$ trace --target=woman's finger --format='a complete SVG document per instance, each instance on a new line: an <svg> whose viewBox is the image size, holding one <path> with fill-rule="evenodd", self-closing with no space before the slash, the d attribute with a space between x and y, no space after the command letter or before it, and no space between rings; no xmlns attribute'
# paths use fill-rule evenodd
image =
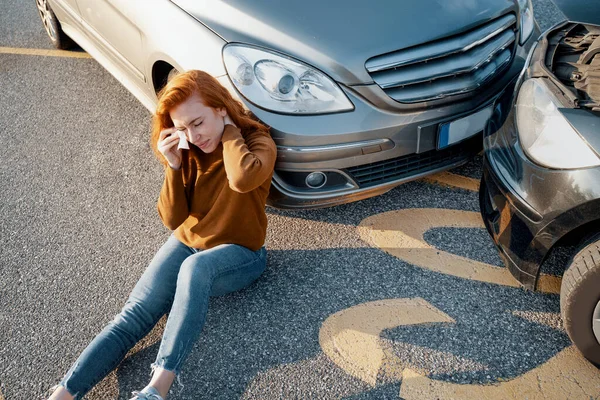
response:
<svg viewBox="0 0 600 400"><path fill-rule="evenodd" d="M162 140L159 141L159 145L169 145L169 147L174 143L178 142L179 140L179 136L177 135L172 135L166 137Z"/></svg>
<svg viewBox="0 0 600 400"><path fill-rule="evenodd" d="M168 151L174 147L179 141L179 139L177 135L173 135L173 136L165 138L164 140L160 141L159 140L158 146L157 146L162 153Z"/></svg>
<svg viewBox="0 0 600 400"><path fill-rule="evenodd" d="M178 130L174 127L170 127L172 128L167 128L161 131L159 135L159 140L162 140L169 135L170 135L177 131Z"/></svg>

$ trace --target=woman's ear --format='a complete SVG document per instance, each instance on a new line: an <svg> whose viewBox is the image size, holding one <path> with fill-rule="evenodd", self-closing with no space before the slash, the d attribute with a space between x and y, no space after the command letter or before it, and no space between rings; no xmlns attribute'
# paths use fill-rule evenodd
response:
<svg viewBox="0 0 600 400"><path fill-rule="evenodd" d="M218 113L221 117L225 117L227 115L227 111L225 107L217 109Z"/></svg>

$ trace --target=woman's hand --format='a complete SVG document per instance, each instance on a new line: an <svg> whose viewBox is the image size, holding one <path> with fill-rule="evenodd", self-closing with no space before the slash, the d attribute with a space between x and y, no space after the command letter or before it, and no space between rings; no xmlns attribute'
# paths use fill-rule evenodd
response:
<svg viewBox="0 0 600 400"><path fill-rule="evenodd" d="M175 169L179 169L181 166L181 150L176 147L179 142L179 137L176 133L177 129L173 127L171 128L166 128L160 132L157 147L160 153L164 156L168 163L171 168Z"/></svg>

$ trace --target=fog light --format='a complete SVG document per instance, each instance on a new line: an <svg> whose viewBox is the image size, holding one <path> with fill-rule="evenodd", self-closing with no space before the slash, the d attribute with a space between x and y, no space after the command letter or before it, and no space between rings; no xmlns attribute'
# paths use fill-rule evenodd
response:
<svg viewBox="0 0 600 400"><path fill-rule="evenodd" d="M307 176L305 181L307 186L314 189L320 188L324 186L327 180L327 179L326 175L322 172L312 172Z"/></svg>

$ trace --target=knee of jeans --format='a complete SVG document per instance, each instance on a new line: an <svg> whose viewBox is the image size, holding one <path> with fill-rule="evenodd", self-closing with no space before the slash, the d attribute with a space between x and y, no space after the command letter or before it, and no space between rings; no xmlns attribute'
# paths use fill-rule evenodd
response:
<svg viewBox="0 0 600 400"><path fill-rule="evenodd" d="M178 282L177 287L180 287L180 282L193 282L193 286L204 283L210 283L214 278L214 273L210 266L211 265L204 265L197 259L190 257L182 263L178 276Z"/></svg>

